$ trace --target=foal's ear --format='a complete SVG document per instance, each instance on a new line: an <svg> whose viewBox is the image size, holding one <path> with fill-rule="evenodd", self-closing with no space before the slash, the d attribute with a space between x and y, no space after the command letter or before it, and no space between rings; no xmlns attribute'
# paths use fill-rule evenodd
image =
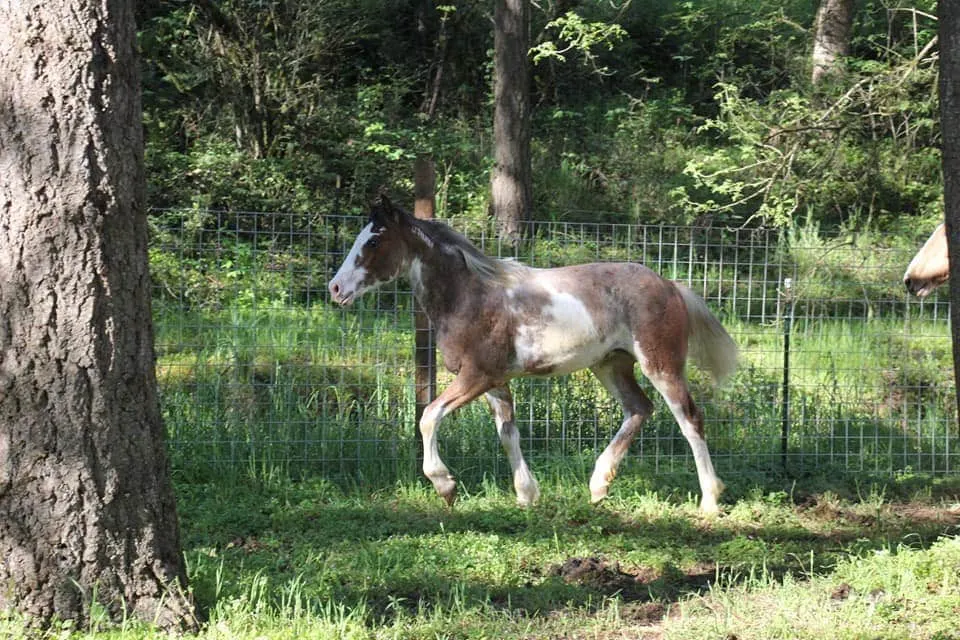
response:
<svg viewBox="0 0 960 640"><path fill-rule="evenodd" d="M371 208L371 218L372 218L384 224L399 225L405 221L406 212L402 209L393 205L393 204L386 195L381 193L375 199Z"/></svg>

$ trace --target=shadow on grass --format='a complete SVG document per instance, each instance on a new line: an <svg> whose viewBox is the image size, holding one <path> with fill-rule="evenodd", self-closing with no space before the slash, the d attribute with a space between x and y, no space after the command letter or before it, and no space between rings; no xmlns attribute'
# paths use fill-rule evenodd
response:
<svg viewBox="0 0 960 640"><path fill-rule="evenodd" d="M401 612L414 615L432 608L496 607L527 615L548 615L570 609L595 610L614 600L632 607L630 615L640 619L657 618L669 604L708 589L721 576L726 586L754 579L779 580L788 573L802 579L828 573L842 557L905 545L924 548L943 535L959 531L960 478L867 485L863 478L810 478L802 492L785 480L769 480L763 487L735 481L728 492L724 515L714 519L699 515L685 488L690 478L675 481L661 477L617 483L617 490L602 505L589 505L583 488L567 482L545 483L542 503L533 509L517 509L510 491L490 483L449 510L427 488L415 483L372 492L342 489L326 481L286 483L235 480L213 484L182 484L178 487L184 543L188 555L208 558L191 576L200 607L210 610L222 599L242 595L254 579L267 580L278 593L285 584L297 583L308 601L364 608L373 622L386 622Z"/></svg>

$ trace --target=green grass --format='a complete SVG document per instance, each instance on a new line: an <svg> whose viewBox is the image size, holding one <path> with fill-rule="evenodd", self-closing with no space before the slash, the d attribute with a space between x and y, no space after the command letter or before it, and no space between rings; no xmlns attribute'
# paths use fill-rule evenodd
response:
<svg viewBox="0 0 960 640"><path fill-rule="evenodd" d="M716 466L728 485L724 517L709 520L696 513L698 491L688 447L661 401L628 456L605 504L590 507L585 484L596 456L621 420L619 409L587 372L550 380L517 380L513 385L523 449L544 490L542 504L531 510L516 509L489 412L480 401L443 420L440 452L460 481L460 502L451 512L426 488L417 468L418 437L413 423L412 336L408 295L390 286L347 310L305 303L322 274L299 275L259 267L217 279L215 302L185 306L166 296L155 304L161 402L168 427L192 589L207 618L202 638L951 638L960 607L957 558L960 480L930 475L957 469L957 435L948 332L932 304L902 304L898 260L854 239L862 270L851 270L848 251L825 245L797 252L797 315L791 333L787 459L782 465L784 323L776 301L781 268L744 248L726 279L711 271L705 295L742 348L741 370L724 389L712 389L695 367L690 371ZM538 245L537 258L546 263L638 257L637 242L647 251L646 235L609 247L586 236ZM685 278L693 251L669 242L646 260L670 277ZM153 631L129 621L125 628L90 633L87 637L154 638ZM175 289L210 284L205 271Z"/></svg>
<svg viewBox="0 0 960 640"><path fill-rule="evenodd" d="M955 638L960 591L960 482L913 476L883 481L824 475L796 483L767 478L763 484L731 479L722 517L700 516L688 478L620 476L606 503L589 505L584 477L563 469L538 469L545 491L540 505L527 510L517 508L502 479L486 481L466 492L451 511L421 482L399 483L387 489L345 488L320 479L291 483L274 476L257 479L238 475L215 483L177 483L182 535L193 593L206 621L199 638L845 638ZM156 631L131 620L115 628L103 621L90 633L55 631L45 637L134 639L156 637ZM23 638L17 619L0 620L0 635Z"/></svg>

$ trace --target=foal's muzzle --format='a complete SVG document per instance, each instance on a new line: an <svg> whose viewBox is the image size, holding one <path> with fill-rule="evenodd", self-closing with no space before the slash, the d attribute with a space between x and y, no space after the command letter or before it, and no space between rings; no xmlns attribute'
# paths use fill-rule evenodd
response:
<svg viewBox="0 0 960 640"><path fill-rule="evenodd" d="M336 303L346 306L352 303L355 297L355 292L345 292L343 287L335 280L330 282L328 287L332 300Z"/></svg>
<svg viewBox="0 0 960 640"><path fill-rule="evenodd" d="M904 284L907 290L910 294L917 295L917 291L919 288L916 282L907 276L904 280Z"/></svg>
<svg viewBox="0 0 960 640"><path fill-rule="evenodd" d="M947 279L937 281L926 278L916 278L904 277L904 284L908 292L913 295L920 298L926 298L938 286Z"/></svg>

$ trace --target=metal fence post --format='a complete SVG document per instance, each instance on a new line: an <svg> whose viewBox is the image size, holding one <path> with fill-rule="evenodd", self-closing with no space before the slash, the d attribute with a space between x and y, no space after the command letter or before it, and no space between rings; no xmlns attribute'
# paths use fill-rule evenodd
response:
<svg viewBox="0 0 960 640"><path fill-rule="evenodd" d="M781 460L783 469L786 470L787 462L789 427L790 392L789 388L790 370L790 342L793 314L792 278L786 277L783 281L781 295L783 318L783 368L781 408Z"/></svg>

